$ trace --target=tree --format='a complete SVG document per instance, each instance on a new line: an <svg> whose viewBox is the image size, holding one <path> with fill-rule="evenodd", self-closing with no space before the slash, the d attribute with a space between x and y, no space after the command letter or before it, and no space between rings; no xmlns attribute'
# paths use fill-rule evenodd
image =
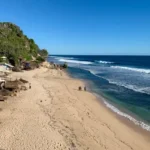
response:
<svg viewBox="0 0 150 150"><path fill-rule="evenodd" d="M48 51L45 49L43 49L39 51L39 54L43 57L47 57L48 55Z"/></svg>
<svg viewBox="0 0 150 150"><path fill-rule="evenodd" d="M29 39L26 35L24 35L22 30L17 26L14 24L7 22L1 22L0 25L0 54L1 56L4 55L9 58L14 59L15 64L17 64L18 60L18 59L20 56L24 59L28 60L32 59L32 56L36 57L39 55L37 55L39 51L39 47L38 46L33 39ZM45 51L41 52L45 55L46 53Z"/></svg>

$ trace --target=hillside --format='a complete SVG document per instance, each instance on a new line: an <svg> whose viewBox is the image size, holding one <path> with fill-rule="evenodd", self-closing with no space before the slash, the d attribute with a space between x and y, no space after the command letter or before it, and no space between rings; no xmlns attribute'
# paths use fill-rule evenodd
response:
<svg viewBox="0 0 150 150"><path fill-rule="evenodd" d="M38 57L38 53L41 55L45 56L49 53L44 49L45 50L40 50L38 46L34 41L33 39L29 39L26 35L24 35L22 30L16 25L8 22L0 22L0 56L5 56L9 59L13 59L16 65L18 62L18 60L20 57L26 60L32 60L33 57Z"/></svg>

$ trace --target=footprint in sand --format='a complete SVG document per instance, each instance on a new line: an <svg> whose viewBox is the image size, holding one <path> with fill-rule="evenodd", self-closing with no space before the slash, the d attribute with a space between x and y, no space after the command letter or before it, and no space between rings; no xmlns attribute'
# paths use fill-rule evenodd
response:
<svg viewBox="0 0 150 150"><path fill-rule="evenodd" d="M55 142L52 144L54 149L57 150L67 150L65 145L61 143L57 142L59 143L55 143Z"/></svg>

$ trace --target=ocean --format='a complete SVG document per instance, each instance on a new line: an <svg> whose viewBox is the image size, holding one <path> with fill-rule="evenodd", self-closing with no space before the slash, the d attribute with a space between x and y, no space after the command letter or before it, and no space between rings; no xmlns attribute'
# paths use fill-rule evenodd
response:
<svg viewBox="0 0 150 150"><path fill-rule="evenodd" d="M131 121L135 124L139 126L148 131L150 131L150 56L91 56L87 55L83 56L77 55L54 55L56 56L51 56L47 59L51 62L62 63L67 62L69 66L67 70L70 75L74 78L85 80L88 84L90 91L104 97L103 103L110 109L114 112L123 117Z"/></svg>

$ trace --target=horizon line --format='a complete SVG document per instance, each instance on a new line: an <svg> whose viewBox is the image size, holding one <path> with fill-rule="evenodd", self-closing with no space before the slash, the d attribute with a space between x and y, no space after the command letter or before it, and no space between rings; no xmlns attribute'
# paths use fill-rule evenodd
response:
<svg viewBox="0 0 150 150"><path fill-rule="evenodd" d="M58 55L62 56L61 55L69 56L73 55L80 56L150 56L150 54L146 55L148 54L140 54L142 55L138 54L50 54L47 56L60 56Z"/></svg>

